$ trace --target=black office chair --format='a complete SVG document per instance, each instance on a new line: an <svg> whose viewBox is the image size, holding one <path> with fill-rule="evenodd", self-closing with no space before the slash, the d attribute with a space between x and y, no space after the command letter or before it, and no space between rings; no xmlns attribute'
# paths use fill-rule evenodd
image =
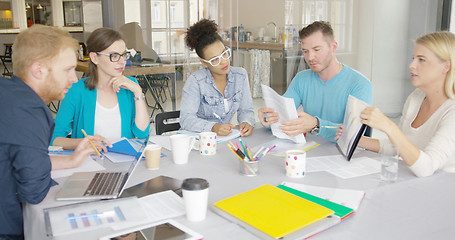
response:
<svg viewBox="0 0 455 240"><path fill-rule="evenodd" d="M163 133L172 131L176 131L180 129L179 116L180 118L180 111L174 111L170 112L166 112L160 113L156 115L155 120L156 135L160 135Z"/></svg>

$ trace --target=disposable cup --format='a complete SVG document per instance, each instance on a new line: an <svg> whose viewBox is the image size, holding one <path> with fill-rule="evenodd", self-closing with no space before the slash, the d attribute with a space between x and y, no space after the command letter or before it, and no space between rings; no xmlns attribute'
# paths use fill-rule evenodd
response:
<svg viewBox="0 0 455 240"><path fill-rule="evenodd" d="M150 144L145 148L144 152L146 163L146 167L149 169L159 169L160 165L161 146L156 144Z"/></svg>
<svg viewBox="0 0 455 240"><path fill-rule="evenodd" d="M182 189L183 197L185 205L186 212L186 216L189 221L200 221L204 220L206 216L208 199L209 187L209 183L205 179L197 178L188 178L183 181L182 185Z"/></svg>

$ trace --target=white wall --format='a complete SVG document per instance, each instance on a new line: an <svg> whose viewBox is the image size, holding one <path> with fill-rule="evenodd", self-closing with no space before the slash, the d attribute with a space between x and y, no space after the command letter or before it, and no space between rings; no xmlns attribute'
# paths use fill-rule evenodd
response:
<svg viewBox="0 0 455 240"><path fill-rule="evenodd" d="M357 69L370 78L373 86L373 105L382 110L386 115L395 116L400 114L407 96L415 89L410 83L409 71L408 66L411 60L414 44L412 40L425 33L436 30L437 14L437 1L431 0L362 0L359 4L359 54L358 58Z"/></svg>
<svg viewBox="0 0 455 240"><path fill-rule="evenodd" d="M366 17L373 19L367 19L372 25L372 30L367 30L370 35L368 37L371 42L371 47L364 50L370 53L371 72L370 79L374 88L373 104L384 112L389 114L400 113L405 100L408 95L404 96L403 84L406 80L407 56L407 40L409 9L409 4L410 0L369 0L373 2L369 9L374 9L374 14ZM360 36L366 35L359 31ZM362 20L359 23L364 24ZM363 29L369 28L364 26Z"/></svg>

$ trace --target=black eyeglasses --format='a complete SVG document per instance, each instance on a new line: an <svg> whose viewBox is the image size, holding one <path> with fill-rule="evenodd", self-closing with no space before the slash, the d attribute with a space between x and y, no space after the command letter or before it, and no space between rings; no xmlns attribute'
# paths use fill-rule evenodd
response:
<svg viewBox="0 0 455 240"><path fill-rule="evenodd" d="M98 54L109 56L110 61L113 62L117 62L123 57L126 61L129 57L130 59L131 54L130 52L126 52L122 54L116 53L110 53L112 54L101 52L95 52Z"/></svg>

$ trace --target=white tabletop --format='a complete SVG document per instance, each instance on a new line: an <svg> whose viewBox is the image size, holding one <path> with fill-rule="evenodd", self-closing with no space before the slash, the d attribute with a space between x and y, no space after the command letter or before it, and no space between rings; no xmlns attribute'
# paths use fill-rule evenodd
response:
<svg viewBox="0 0 455 240"><path fill-rule="evenodd" d="M284 159L271 156L267 156L260 161L260 175L253 177L241 176L238 171L238 158L227 148L226 143L219 143L216 156L202 156L196 151L190 152L189 163L184 165L175 165L172 161L172 153L163 150L169 157L162 159L160 170L146 170L144 161L140 163L128 184L131 186L158 176L163 175L183 180L192 177L205 178L210 183L209 194L209 205L233 195L247 191L265 184L278 185L284 181L327 187L352 189L365 191L366 195L359 208L354 215L337 225L313 237L314 240L323 239L446 239L455 236L455 226L452 219L455 214L455 174L439 172L433 176L425 178L417 178L401 161L399 167L399 175L397 183L388 184L379 181L379 174L373 174L361 177L348 179L342 179L325 172L317 172L307 173L305 177L301 179L285 177ZM241 227L221 217L209 210L206 219L201 222L188 222L184 216L175 219L203 235L205 239L259 239ZM24 225L26 239L46 239L42 208L74 203L63 201L56 201L55 196L61 185L51 188L45 200L38 205L26 204L24 208ZM322 145L307 152L308 157L340 154L334 144L321 138L307 135L307 141L314 141ZM257 128L252 136L244 138L250 147L257 146L274 139L269 130L262 128ZM88 232L75 236L65 236L60 239L95 239L99 236L112 231L108 229L104 231ZM377 158L378 155L368 151L359 151L354 154L354 158L362 156ZM58 183L63 183L66 179L57 179Z"/></svg>

